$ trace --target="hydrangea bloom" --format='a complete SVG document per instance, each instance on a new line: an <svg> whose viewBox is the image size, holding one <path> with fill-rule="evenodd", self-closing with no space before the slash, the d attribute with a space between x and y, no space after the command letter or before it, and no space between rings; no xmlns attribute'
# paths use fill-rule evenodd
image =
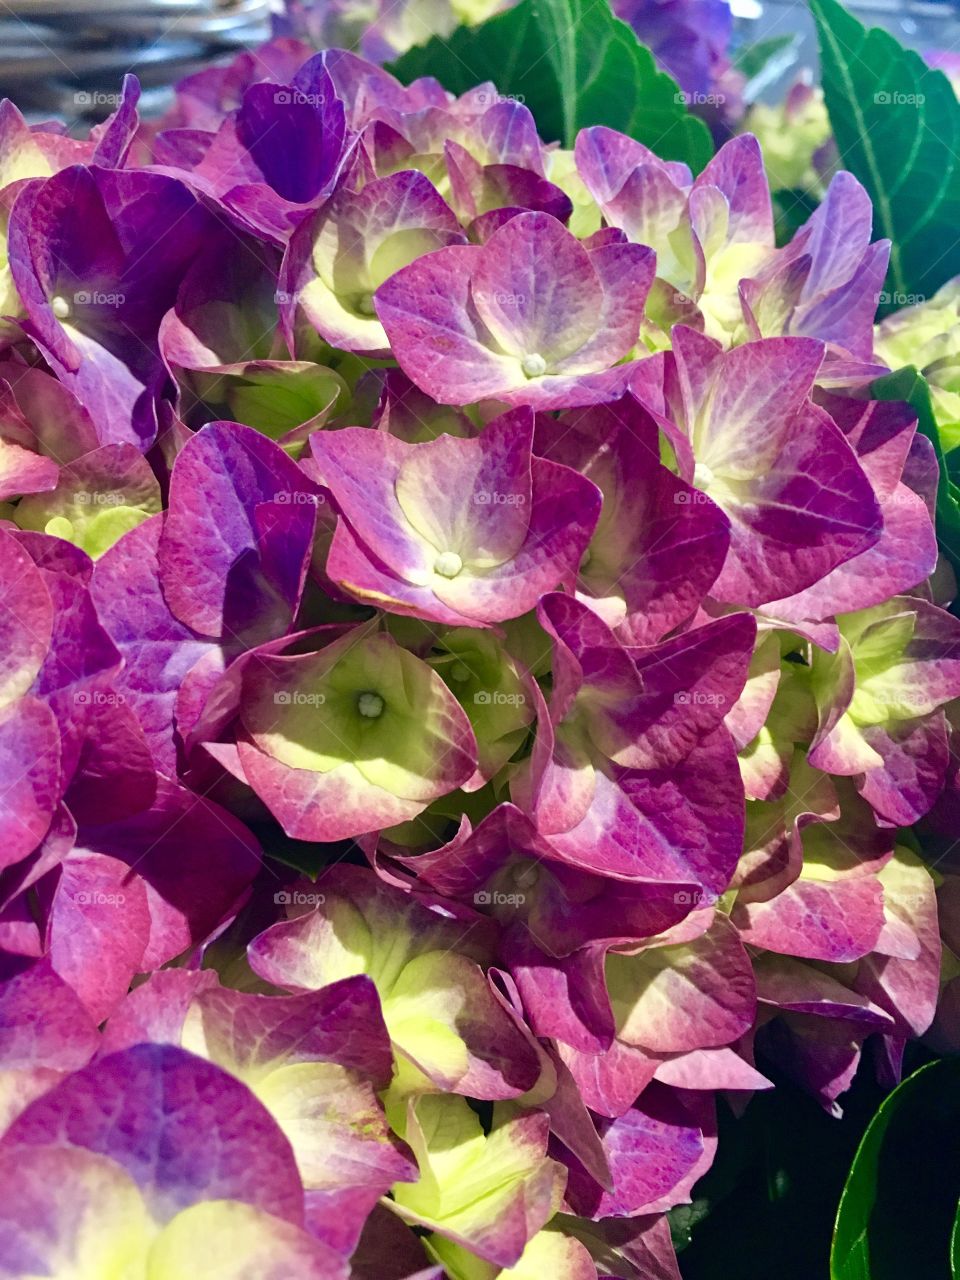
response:
<svg viewBox="0 0 960 1280"><path fill-rule="evenodd" d="M892 1081L909 1037L960 1045L956 876L936 884L911 827L947 843L960 832L960 636L934 530L938 461L909 406L870 398L883 361L927 367L949 420L955 293L872 329L887 259L864 190L843 172L790 243L775 247L768 184L755 138L730 140L698 176L608 128L585 128L567 152L539 138L531 112L481 86L457 99L428 79L406 86L351 52L317 53L285 32L263 49L189 78L160 128L139 126L133 81L110 122L77 142L0 107L0 513L0 1278L39 1274L488 1280L494 1276L678 1280L666 1212L691 1198L717 1147L716 1094L745 1100L782 1070L835 1113L865 1051Z"/></svg>

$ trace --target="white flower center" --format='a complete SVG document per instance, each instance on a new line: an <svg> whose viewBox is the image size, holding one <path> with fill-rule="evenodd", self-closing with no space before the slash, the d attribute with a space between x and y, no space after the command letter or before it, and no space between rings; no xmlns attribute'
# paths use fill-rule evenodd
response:
<svg viewBox="0 0 960 1280"><path fill-rule="evenodd" d="M434 571L441 576L451 579L457 576L463 568L462 558L454 551L445 551L437 556L434 565Z"/></svg>
<svg viewBox="0 0 960 1280"><path fill-rule="evenodd" d="M700 462L696 462L694 472L693 482L695 487L702 489L708 488L715 481L715 476L712 470L707 464Z"/></svg>
<svg viewBox="0 0 960 1280"><path fill-rule="evenodd" d="M530 888L539 881L540 869L533 863L519 863L512 871L512 878L517 887L523 889Z"/></svg>
<svg viewBox="0 0 960 1280"><path fill-rule="evenodd" d="M522 369L525 375L529 378L542 376L546 371L546 362L542 355L538 353L532 353L523 357L521 364Z"/></svg>
<svg viewBox="0 0 960 1280"><path fill-rule="evenodd" d="M70 304L64 296L56 295L51 302L51 306L54 314L57 318L62 320L67 318L70 314Z"/></svg>
<svg viewBox="0 0 960 1280"><path fill-rule="evenodd" d="M366 718L375 719L380 717L384 709L384 701L380 695L370 692L364 692L358 697L357 708L360 714Z"/></svg>

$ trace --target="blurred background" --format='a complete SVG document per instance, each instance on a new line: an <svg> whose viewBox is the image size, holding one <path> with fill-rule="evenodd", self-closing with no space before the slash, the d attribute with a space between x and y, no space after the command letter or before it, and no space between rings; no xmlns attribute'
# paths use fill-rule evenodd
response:
<svg viewBox="0 0 960 1280"><path fill-rule="evenodd" d="M68 119L100 119L116 105L114 96L124 73L132 70L140 79L144 89L144 113L161 112L168 103L168 88L174 81L209 64L211 60L231 57L239 49L270 38L270 0L53 0L0 0L0 96L11 97L29 118L56 115Z"/></svg>

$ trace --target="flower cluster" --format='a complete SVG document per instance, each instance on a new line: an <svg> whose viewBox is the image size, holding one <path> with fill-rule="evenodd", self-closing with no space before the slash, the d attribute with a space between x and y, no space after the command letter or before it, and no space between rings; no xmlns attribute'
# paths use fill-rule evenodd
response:
<svg viewBox="0 0 960 1280"><path fill-rule="evenodd" d="M835 1111L867 1045L883 1079L895 1079L905 1042L928 1031L947 981L935 1034L956 1041L955 878L926 868L913 827L959 830L960 633L933 531L938 462L908 405L875 401L874 318L889 246L872 240L870 200L845 172L789 245L775 248L768 184L754 138L730 140L698 176L608 128L584 128L571 152L544 144L526 107L485 85L457 99L427 79L405 87L369 61L283 39L185 82L161 126L140 126L131 79L116 114L85 141L28 125L9 103L0 108L0 501L0 759L0 1274L492 1280L495 1276L677 1280L666 1210L686 1200L716 1151L716 1094L743 1101L782 1071Z"/></svg>

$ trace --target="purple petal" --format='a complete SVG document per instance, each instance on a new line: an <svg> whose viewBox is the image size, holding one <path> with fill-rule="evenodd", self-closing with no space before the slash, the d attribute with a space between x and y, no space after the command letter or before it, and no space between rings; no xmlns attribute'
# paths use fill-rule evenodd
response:
<svg viewBox="0 0 960 1280"><path fill-rule="evenodd" d="M158 555L164 596L177 618L201 634L232 639L238 634L286 629L295 614L312 544L318 500L323 496L282 449L254 430L231 422L205 426L185 447L176 461L171 481L169 507L160 538Z"/></svg>
<svg viewBox="0 0 960 1280"><path fill-rule="evenodd" d="M220 1069L173 1046L141 1045L109 1055L73 1074L29 1106L7 1131L2 1144L5 1151L40 1145L79 1149L108 1156L132 1175L158 1221L167 1221L182 1209L206 1200L229 1199L251 1204L294 1224L303 1220L303 1194L291 1148L272 1118L244 1085Z"/></svg>

